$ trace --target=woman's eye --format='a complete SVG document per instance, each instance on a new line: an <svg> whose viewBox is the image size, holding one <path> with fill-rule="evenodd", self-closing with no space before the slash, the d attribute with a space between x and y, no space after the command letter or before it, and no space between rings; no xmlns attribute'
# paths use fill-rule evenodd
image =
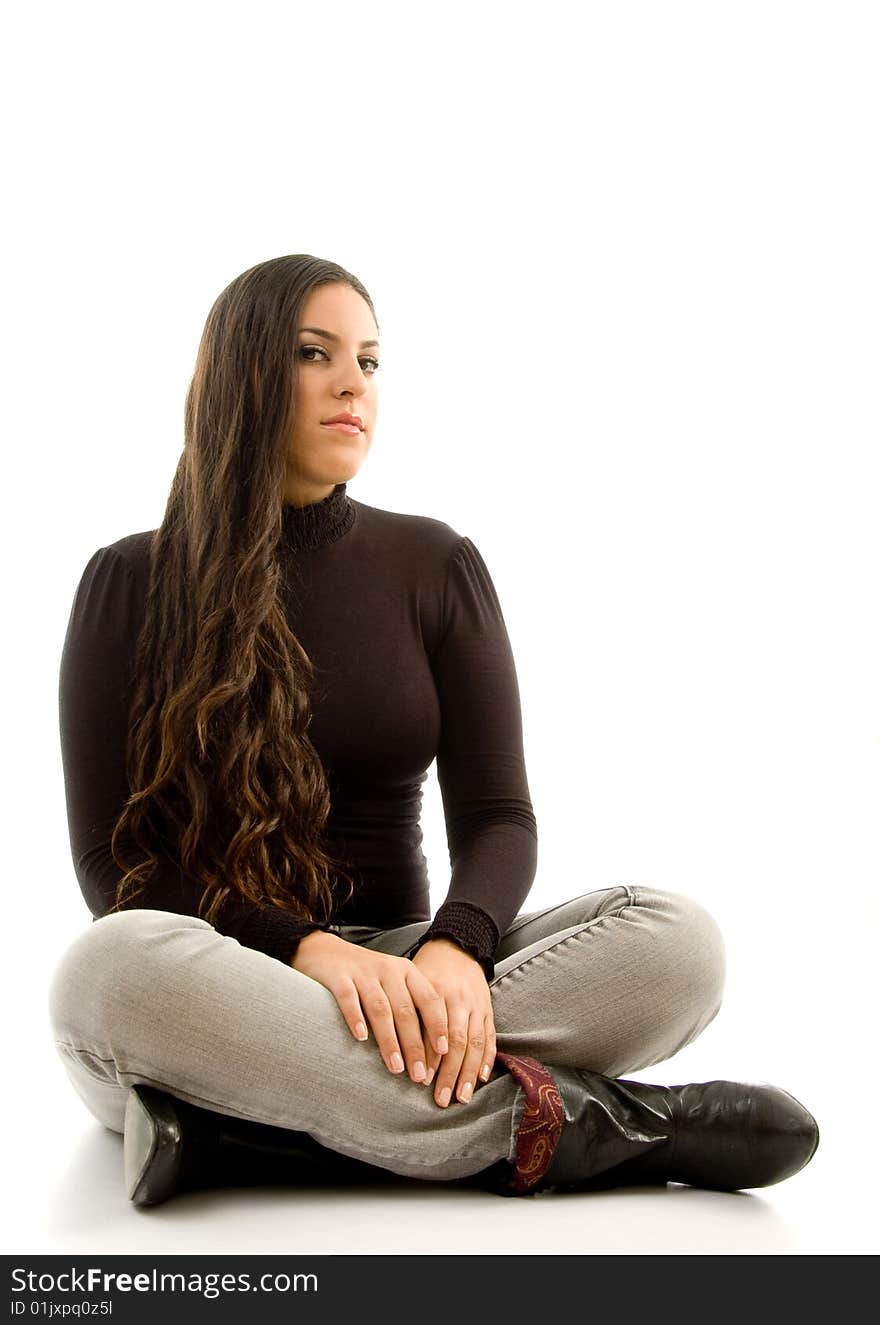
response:
<svg viewBox="0 0 880 1325"><path fill-rule="evenodd" d="M305 345L300 347L300 353L304 356L309 352L313 351L326 356L326 351L321 347L314 345ZM377 371L380 366L378 360L371 356L365 356L361 361L362 365L364 363L371 365L371 375ZM314 362L310 357L305 361Z"/></svg>

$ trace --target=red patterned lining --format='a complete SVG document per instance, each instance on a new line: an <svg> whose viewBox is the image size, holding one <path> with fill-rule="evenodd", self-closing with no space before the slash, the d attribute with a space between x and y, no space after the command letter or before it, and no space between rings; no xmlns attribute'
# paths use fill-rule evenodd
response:
<svg viewBox="0 0 880 1325"><path fill-rule="evenodd" d="M565 1111L556 1085L548 1069L532 1057L507 1053L497 1050L496 1057L522 1087L525 1093L526 1099L516 1138L516 1170L510 1181L510 1191L525 1195L534 1188L549 1167L551 1158L561 1135Z"/></svg>

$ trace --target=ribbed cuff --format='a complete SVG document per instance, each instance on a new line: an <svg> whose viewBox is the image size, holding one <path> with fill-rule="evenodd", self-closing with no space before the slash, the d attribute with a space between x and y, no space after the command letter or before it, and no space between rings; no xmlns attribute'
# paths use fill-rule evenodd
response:
<svg viewBox="0 0 880 1325"><path fill-rule="evenodd" d="M300 939L317 929L331 931L331 925L301 918L275 907L265 907L248 916L239 928L235 936L243 946L253 948L289 965L297 949ZM218 927L219 933L224 931Z"/></svg>
<svg viewBox="0 0 880 1325"><path fill-rule="evenodd" d="M447 899L439 908L430 926L410 951L411 958L427 941L439 938L450 939L480 962L488 982L494 978L494 956L499 940L499 933L495 923L487 913L474 904Z"/></svg>

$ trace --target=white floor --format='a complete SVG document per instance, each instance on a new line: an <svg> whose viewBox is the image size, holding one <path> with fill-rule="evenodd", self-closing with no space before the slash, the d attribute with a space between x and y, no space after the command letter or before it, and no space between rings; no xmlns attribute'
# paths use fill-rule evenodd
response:
<svg viewBox="0 0 880 1325"><path fill-rule="evenodd" d="M675 1186L591 1193L548 1193L522 1200L404 1180L390 1188L236 1190L185 1194L154 1208L137 1209L127 1201L122 1182L122 1137L103 1128L87 1114L46 1047L31 1042L29 1050L50 1089L28 1112L10 1113L6 1129L5 1187L15 1192L15 1224L5 1235L7 1253L191 1253L374 1254L809 1253L875 1253L878 1249L876 1123L872 1122L873 1092L865 1092L857 1074L802 1072L805 1090L783 1050L775 1079L802 1097L820 1121L821 1143L813 1160L800 1174L772 1188L731 1195ZM671 1083L722 1076L744 1079L741 1062L720 1074L715 1061L726 1035L719 1025L709 1060L697 1044L660 1067L634 1076Z"/></svg>

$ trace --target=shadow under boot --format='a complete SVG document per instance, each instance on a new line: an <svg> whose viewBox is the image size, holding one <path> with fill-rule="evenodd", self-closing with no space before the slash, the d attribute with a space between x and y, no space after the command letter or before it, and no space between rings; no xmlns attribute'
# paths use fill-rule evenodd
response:
<svg viewBox="0 0 880 1325"><path fill-rule="evenodd" d="M720 1081L676 1086L660 1086L603 1076L588 1070L544 1065L529 1057L498 1052L495 1056L522 1086L526 1097L517 1133L515 1161L501 1161L468 1181L505 1195L526 1195L550 1189L600 1190L618 1186L680 1183L717 1190L731 1191L771 1185L794 1175L810 1161L818 1145L819 1132L815 1119L799 1101L782 1089L766 1083Z"/></svg>
<svg viewBox="0 0 880 1325"><path fill-rule="evenodd" d="M400 1175L321 1146L307 1133L241 1119L199 1107L152 1086L137 1083L127 1094L124 1127L124 1171L128 1197L136 1206L155 1205L180 1192L241 1186L382 1185L401 1181Z"/></svg>

